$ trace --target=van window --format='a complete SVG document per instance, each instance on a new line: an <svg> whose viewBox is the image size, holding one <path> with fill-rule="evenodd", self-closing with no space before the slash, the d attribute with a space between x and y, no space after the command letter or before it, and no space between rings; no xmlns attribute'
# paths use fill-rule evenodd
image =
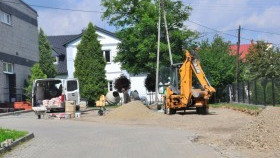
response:
<svg viewBox="0 0 280 158"><path fill-rule="evenodd" d="M77 90L78 87L77 82L78 81L72 80L71 81L67 81L67 91L72 91Z"/></svg>

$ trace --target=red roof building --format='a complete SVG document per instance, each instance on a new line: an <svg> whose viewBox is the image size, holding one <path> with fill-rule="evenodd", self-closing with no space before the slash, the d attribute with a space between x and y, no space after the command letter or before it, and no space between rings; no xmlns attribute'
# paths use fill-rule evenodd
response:
<svg viewBox="0 0 280 158"><path fill-rule="evenodd" d="M246 56L249 52L250 45L251 46L253 45L253 41L252 40L251 44L241 44L240 47L239 51L240 59L242 59L242 60L246 58ZM231 52L232 55L236 55L237 53L237 45L232 45L230 46Z"/></svg>

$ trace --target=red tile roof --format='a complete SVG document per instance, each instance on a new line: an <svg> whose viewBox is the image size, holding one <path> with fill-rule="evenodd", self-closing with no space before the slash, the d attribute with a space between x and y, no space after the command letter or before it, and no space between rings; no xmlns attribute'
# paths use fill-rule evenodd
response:
<svg viewBox="0 0 280 158"><path fill-rule="evenodd" d="M245 59L247 54L249 53L249 49L252 44L241 44L240 47L239 51L240 57L240 59ZM237 45L232 45L230 46L231 52L232 55L236 55L237 51Z"/></svg>

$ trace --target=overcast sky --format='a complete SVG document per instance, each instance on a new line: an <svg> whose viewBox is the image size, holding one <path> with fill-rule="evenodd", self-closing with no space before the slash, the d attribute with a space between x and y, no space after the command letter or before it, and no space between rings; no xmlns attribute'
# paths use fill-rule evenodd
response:
<svg viewBox="0 0 280 158"><path fill-rule="evenodd" d="M263 40L279 45L280 43L280 0L182 0L184 4L192 6L193 10L189 20L225 33L227 34L219 33L222 37L236 44L237 38L229 35L235 35L236 37L238 25L242 26L241 34L242 38L240 43L251 43L248 39ZM41 8L33 6L33 8L37 10L39 15L39 26L43 28L48 35L76 34L81 32L82 29L85 28L90 21L96 25L110 31L115 31L114 27L101 20L101 13L92 13L78 12L64 11ZM23 0L28 4L63 8L102 11L102 7L100 5L101 0ZM202 32L205 36L200 39L211 38L218 32L214 31L190 22L185 22L185 24L188 28ZM277 34L272 34L249 31L245 29L274 33Z"/></svg>

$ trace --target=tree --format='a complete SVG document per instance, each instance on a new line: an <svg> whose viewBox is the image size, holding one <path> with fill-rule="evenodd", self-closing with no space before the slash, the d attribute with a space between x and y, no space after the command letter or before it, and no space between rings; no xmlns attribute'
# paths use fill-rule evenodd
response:
<svg viewBox="0 0 280 158"><path fill-rule="evenodd" d="M115 84L114 88L120 93L124 92L123 91L123 90L126 91L130 89L131 82L130 81L126 76L122 75L115 80Z"/></svg>
<svg viewBox="0 0 280 158"><path fill-rule="evenodd" d="M27 84L25 89L24 90L24 95L26 96L26 100L29 100L30 102L32 95L32 89L33 81L37 79L43 79L47 78L47 75L42 72L38 63L36 63L31 69L31 76L29 78L28 84Z"/></svg>
<svg viewBox="0 0 280 158"><path fill-rule="evenodd" d="M118 46L119 51L115 59L116 62L121 62L122 68L133 74L146 73L150 73L155 72L156 64L157 40L158 7L158 0L102 0L102 4L106 9L102 18L108 20L110 24L115 26L120 29L116 33L117 37L122 41ZM165 0L164 1L167 14L168 28L170 36L171 45L174 62L181 62L184 58L183 49L189 47L194 39L193 38L196 34L183 26L183 23L188 19L191 9L188 5L185 7L181 1ZM161 36L161 55L160 60L162 65L168 66L170 63L167 43L165 32ZM161 24L161 29L165 31L163 23Z"/></svg>
<svg viewBox="0 0 280 158"><path fill-rule="evenodd" d="M250 76L252 79L263 78L270 79L275 78L279 78L280 76L280 50L272 47L269 47L269 44L263 41L258 41L258 42L250 47L248 55L246 57L246 61L248 65L249 69Z"/></svg>
<svg viewBox="0 0 280 158"><path fill-rule="evenodd" d="M44 74L46 74L48 78L54 78L56 75L57 74L55 65L53 64L54 60L54 58L52 56L52 50L46 36L45 36L44 32L41 27L39 33L39 63L40 67Z"/></svg>
<svg viewBox="0 0 280 158"><path fill-rule="evenodd" d="M80 43L77 47L77 53L74 65L75 66L75 70L74 75L79 80L80 86L81 96L89 101L89 103L93 103L94 101L98 100L100 95L105 94L106 94L107 90L107 82L105 74L105 69L106 63L101 50L101 46L98 40L98 36L96 33L96 29L93 25L92 23L89 23L87 28L83 34L82 39Z"/></svg>
<svg viewBox="0 0 280 158"><path fill-rule="evenodd" d="M123 93L124 103L126 103L130 102L130 98L128 92L128 91L130 88L131 83L129 79L126 76L122 75L115 80L115 84L114 88L118 90L117 91L120 93Z"/></svg>
<svg viewBox="0 0 280 158"><path fill-rule="evenodd" d="M150 92L155 92L155 84L156 80L155 73L150 73L152 74L148 74L145 80L145 85L146 89Z"/></svg>
<svg viewBox="0 0 280 158"><path fill-rule="evenodd" d="M231 55L230 44L230 42L225 42L222 37L221 37L217 35L213 38L213 42L211 43L207 40L202 41L200 45L200 50L198 51L198 55L199 55L202 67L206 75L213 87L224 87L228 84L230 84L235 81L235 77L236 57L237 56ZM242 72L242 66L239 71Z"/></svg>

